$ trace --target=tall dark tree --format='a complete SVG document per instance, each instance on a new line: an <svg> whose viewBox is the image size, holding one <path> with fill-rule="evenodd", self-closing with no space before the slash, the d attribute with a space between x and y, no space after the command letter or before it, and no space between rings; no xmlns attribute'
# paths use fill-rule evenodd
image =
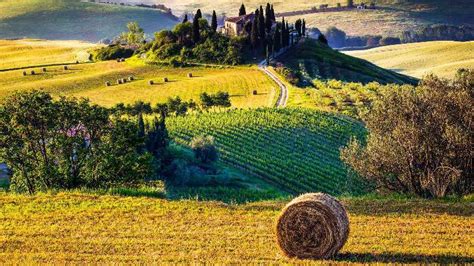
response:
<svg viewBox="0 0 474 266"><path fill-rule="evenodd" d="M242 4L239 10L239 16L247 15L246 14L246 9L244 4L242 2Z"/></svg>
<svg viewBox="0 0 474 266"><path fill-rule="evenodd" d="M270 32L272 25L273 24L271 12L271 8L269 3L268 2L266 7L265 14L265 24L267 32Z"/></svg>
<svg viewBox="0 0 474 266"><path fill-rule="evenodd" d="M280 34L280 47L282 48L286 46L285 44L286 42L285 38L286 36L286 25L283 18L283 20L281 24L281 31L280 33L278 25L277 27L277 31L279 32L275 32L275 36L277 33Z"/></svg>
<svg viewBox="0 0 474 266"><path fill-rule="evenodd" d="M182 22L183 23L189 22L188 21L188 16L186 13Z"/></svg>
<svg viewBox="0 0 474 266"><path fill-rule="evenodd" d="M273 21L276 21L276 18L273 5L272 4L270 9L271 13L271 17Z"/></svg>
<svg viewBox="0 0 474 266"><path fill-rule="evenodd" d="M300 19L296 20L295 24L295 28L298 33L299 36L303 35L302 34L302 21L303 20Z"/></svg>
<svg viewBox="0 0 474 266"><path fill-rule="evenodd" d="M277 27L274 34L273 42L273 46L275 50L275 52L279 52L282 47L281 45L282 41L282 33L279 28L280 27Z"/></svg>
<svg viewBox="0 0 474 266"><path fill-rule="evenodd" d="M305 19L303 19L302 26L302 35L305 36L306 36L306 23Z"/></svg>
<svg viewBox="0 0 474 266"><path fill-rule="evenodd" d="M199 17L197 13L193 20L193 30L192 35L194 43L198 43L199 42L201 38L200 36L200 32Z"/></svg>
<svg viewBox="0 0 474 266"><path fill-rule="evenodd" d="M258 25L260 37L260 41L262 41L265 39L266 35L266 31L265 20L263 8L261 5L260 7L258 19Z"/></svg>
<svg viewBox="0 0 474 266"><path fill-rule="evenodd" d="M251 42L252 46L254 49L258 47L259 45L259 34L258 23L258 19L254 19L252 23L252 25L250 37Z"/></svg>
<svg viewBox="0 0 474 266"><path fill-rule="evenodd" d="M347 0L347 6L350 7L354 7L354 1L352 0Z"/></svg>
<svg viewBox="0 0 474 266"><path fill-rule="evenodd" d="M195 15L195 19L197 17L199 19L203 18L202 13L200 9L198 9Z"/></svg>
<svg viewBox="0 0 474 266"><path fill-rule="evenodd" d="M146 147L149 152L155 156L155 158L162 160L165 155L166 151L169 141L169 137L165 122L165 117L162 117L159 119L155 117L152 125L149 131L147 132Z"/></svg>
<svg viewBox="0 0 474 266"><path fill-rule="evenodd" d="M143 116L141 112L138 117L138 136L141 138L145 137L145 126Z"/></svg>
<svg viewBox="0 0 474 266"><path fill-rule="evenodd" d="M216 32L217 30L218 25L217 24L217 16L215 11L213 11L211 24L211 28L213 32Z"/></svg>
<svg viewBox="0 0 474 266"><path fill-rule="evenodd" d="M290 44L290 30L288 22L286 22L286 33L285 31L286 37L286 45L289 46Z"/></svg>

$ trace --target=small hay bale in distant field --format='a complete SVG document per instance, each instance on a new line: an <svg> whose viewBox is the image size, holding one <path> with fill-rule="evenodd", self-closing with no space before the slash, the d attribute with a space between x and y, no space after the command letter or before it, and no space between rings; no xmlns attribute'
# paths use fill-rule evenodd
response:
<svg viewBox="0 0 474 266"><path fill-rule="evenodd" d="M125 58L121 58L120 61L121 62L125 62Z"/></svg>
<svg viewBox="0 0 474 266"><path fill-rule="evenodd" d="M68 70L69 69L67 65L66 64L63 68L64 70Z"/></svg>
<svg viewBox="0 0 474 266"><path fill-rule="evenodd" d="M122 84L122 80L120 79L118 79L117 82L118 85Z"/></svg>
<svg viewBox="0 0 474 266"><path fill-rule="evenodd" d="M188 78L192 78L193 76L193 74L192 73L188 73Z"/></svg>
<svg viewBox="0 0 474 266"><path fill-rule="evenodd" d="M121 80L124 85L127 81L125 78L122 78Z"/></svg>
<svg viewBox="0 0 474 266"><path fill-rule="evenodd" d="M152 81L151 79L148 83L150 84L148 85L153 85L154 83L153 79Z"/></svg>
<svg viewBox="0 0 474 266"><path fill-rule="evenodd" d="M80 61L76 60L76 64L79 64L79 62Z"/></svg>
<svg viewBox="0 0 474 266"><path fill-rule="evenodd" d="M128 77L128 81L130 81L130 82L134 80L134 78L135 77L132 76Z"/></svg>
<svg viewBox="0 0 474 266"><path fill-rule="evenodd" d="M121 62L121 60L122 59L118 58L117 57L116 62Z"/></svg>
<svg viewBox="0 0 474 266"><path fill-rule="evenodd" d="M31 70L31 75L35 75L36 74L34 70Z"/></svg>
<svg viewBox="0 0 474 266"><path fill-rule="evenodd" d="M308 193L292 200L291 202L286 205L277 221L276 232L278 245L287 257L295 257L301 259L325 259L333 257L343 246L347 240L349 233L349 220L346 211L340 202L331 196L323 193Z"/></svg>
<svg viewBox="0 0 474 266"><path fill-rule="evenodd" d="M253 90L253 95L257 95L258 94L257 90Z"/></svg>
<svg viewBox="0 0 474 266"><path fill-rule="evenodd" d="M169 82L169 80L166 76L163 80L165 83L168 82Z"/></svg>
<svg viewBox="0 0 474 266"><path fill-rule="evenodd" d="M27 76L27 72L25 71L23 71L22 75L25 76Z"/></svg>
<svg viewBox="0 0 474 266"><path fill-rule="evenodd" d="M111 83L108 81L107 80L105 84L107 88L108 87L111 86Z"/></svg>
<svg viewBox="0 0 474 266"><path fill-rule="evenodd" d="M42 68L43 73L44 72L47 72L47 69L46 68Z"/></svg>

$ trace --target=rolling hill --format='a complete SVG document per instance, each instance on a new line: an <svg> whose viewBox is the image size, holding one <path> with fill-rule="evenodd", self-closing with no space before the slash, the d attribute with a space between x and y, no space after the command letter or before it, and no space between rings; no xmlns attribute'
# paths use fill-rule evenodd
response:
<svg viewBox="0 0 474 266"><path fill-rule="evenodd" d="M374 81L385 84L390 83L400 83L398 84L408 83L412 84L417 82L416 79L379 67L367 61L346 55L330 48L313 39L306 39L299 43L297 47L292 49L277 59L277 62L283 62L284 65L300 76L300 79L307 80L309 84L313 79L335 79L350 82L359 82L366 83Z"/></svg>
<svg viewBox="0 0 474 266"><path fill-rule="evenodd" d="M152 35L153 33L162 29L171 27L177 22L174 16L152 9L114 5L99 4L84 2L77 0L24 0L20 1L12 0L0 0L0 39L17 38L32 38L47 39L70 40L72 39L96 42L102 39L111 39L126 30L126 24L131 21L136 21L143 27L147 34Z"/></svg>
<svg viewBox="0 0 474 266"><path fill-rule="evenodd" d="M403 74L420 78L427 74L432 73L442 77L453 78L456 72L460 68L474 68L474 42L461 42L437 41L435 42L429 42L406 44L387 46L366 50L345 52L346 54L367 60L379 66L396 71Z"/></svg>

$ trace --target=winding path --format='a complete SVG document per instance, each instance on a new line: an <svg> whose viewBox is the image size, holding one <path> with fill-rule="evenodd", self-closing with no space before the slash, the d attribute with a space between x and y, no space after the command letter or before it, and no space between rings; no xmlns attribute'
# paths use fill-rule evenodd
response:
<svg viewBox="0 0 474 266"><path fill-rule="evenodd" d="M259 69L272 79L279 87L280 88L280 92L279 97L276 103L276 107L278 108L282 108L286 106L287 105L288 97L288 90L286 86L280 78L270 71L268 69L266 64L266 60L264 60L258 65Z"/></svg>

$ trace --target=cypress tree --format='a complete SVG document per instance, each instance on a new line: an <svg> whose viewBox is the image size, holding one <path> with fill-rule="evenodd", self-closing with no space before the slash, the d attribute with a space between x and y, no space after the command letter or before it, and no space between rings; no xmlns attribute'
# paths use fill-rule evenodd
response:
<svg viewBox="0 0 474 266"><path fill-rule="evenodd" d="M138 117L138 135L140 138L145 137L145 126L143 116L141 112Z"/></svg>
<svg viewBox="0 0 474 266"><path fill-rule="evenodd" d="M200 9L198 9L196 13L195 18L197 17L199 19L203 18L202 13Z"/></svg>
<svg viewBox="0 0 474 266"><path fill-rule="evenodd" d="M260 7L258 21L259 30L261 42L262 41L265 39L266 35L266 30L264 14L263 8L261 5Z"/></svg>
<svg viewBox="0 0 474 266"><path fill-rule="evenodd" d="M214 10L212 15L211 28L213 32L216 32L217 30L217 16L215 10Z"/></svg>
<svg viewBox="0 0 474 266"><path fill-rule="evenodd" d="M278 27L277 27L274 34L273 42L273 46L274 52L278 52L281 48L280 31Z"/></svg>
<svg viewBox="0 0 474 266"><path fill-rule="evenodd" d="M189 22L188 21L188 16L186 13L182 22L183 23Z"/></svg>
<svg viewBox="0 0 474 266"><path fill-rule="evenodd" d="M286 35L286 45L289 46L290 44L290 30L288 22L286 22L286 33L285 31Z"/></svg>
<svg viewBox="0 0 474 266"><path fill-rule="evenodd" d="M306 24L305 19L303 19L302 26L302 35L305 36L306 36Z"/></svg>
<svg viewBox="0 0 474 266"><path fill-rule="evenodd" d="M255 18L252 23L251 34L250 38L251 40L252 47L255 49L258 45L259 43L258 39L259 34L258 25L258 20L259 19Z"/></svg>
<svg viewBox="0 0 474 266"><path fill-rule="evenodd" d="M281 33L280 43L280 47L282 47L282 48L286 46L286 39L285 41L286 33L286 25L284 21L284 17L283 20L281 24L281 31L280 35ZM278 30L278 27L277 28Z"/></svg>
<svg viewBox="0 0 474 266"><path fill-rule="evenodd" d="M273 21L276 21L276 18L273 5L272 3L270 10L271 10L271 17Z"/></svg>
<svg viewBox="0 0 474 266"><path fill-rule="evenodd" d="M246 9L244 4L242 2L242 4L239 10L239 16L247 15L246 14Z"/></svg>
<svg viewBox="0 0 474 266"><path fill-rule="evenodd" d="M196 15L193 20L193 35L192 33L194 43L198 43L200 40L200 35L199 18L197 14Z"/></svg>
<svg viewBox="0 0 474 266"><path fill-rule="evenodd" d="M272 19L271 12L271 8L269 3L267 3L265 14L265 24L267 32L270 32L272 25Z"/></svg>
<svg viewBox="0 0 474 266"><path fill-rule="evenodd" d="M299 20L296 20L295 24L295 28L298 33L299 37L300 36L302 35L301 26L302 28L302 23L301 19L297 19Z"/></svg>

